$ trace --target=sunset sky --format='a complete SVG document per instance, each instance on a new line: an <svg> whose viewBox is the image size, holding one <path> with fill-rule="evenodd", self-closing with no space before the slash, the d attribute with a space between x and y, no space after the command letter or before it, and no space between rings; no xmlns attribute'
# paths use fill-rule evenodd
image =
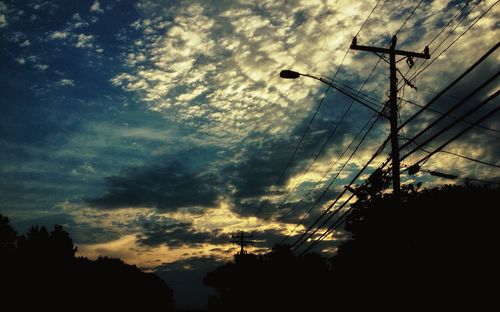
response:
<svg viewBox="0 0 500 312"><path fill-rule="evenodd" d="M344 56L348 47L376 4L376 0L210 1L128 1L124 0L56 1L0 1L0 109L0 213L7 216L21 234L34 224L45 225L64 224L83 257L112 256L160 274L178 293L180 306L203 306L206 295L200 282L204 272L231 258L238 248L230 244L230 236L240 230L253 234L257 243L252 251L262 253L289 233L335 175L352 149L333 168L329 168L374 113L356 102L338 124L352 100L313 79L282 80L278 74L283 68L332 78L344 58L335 80L358 90L380 59L372 53L351 50ZM406 86L398 95L422 106L493 46L499 38L499 8L495 1L422 1L397 1L381 1L357 36L358 44L387 47L398 28L398 49L420 52L429 44L431 60L461 35L454 44L412 81L418 90ZM448 146L445 150L496 164L500 150L500 119L498 114ZM306 226L312 222L359 170L388 135L389 121L380 119L318 205L306 219ZM500 170L440 152L426 163L425 169L497 182ZM500 55L497 51L432 107L444 111L497 71ZM383 103L387 100L389 65L381 60L361 92ZM413 177L402 175L403 183L422 182L424 187L461 182L434 178L423 172ZM440 115L428 111L404 128L403 136L410 136ZM346 234L338 230L316 250L331 253ZM401 121L418 110L418 105L401 101ZM302 175L326 140L331 129L339 124L338 128L306 175ZM473 105L498 89L497 80L470 101ZM397 66L409 79L422 63L420 59L411 70L403 59ZM199 297L182 297L188 287L199 289ZM302 136L326 91L326 96L302 141ZM408 166L426 153L420 151L403 163ZM388 149L369 168L374 169L387 157ZM491 101L476 116L481 116L499 102ZM296 206L285 218L278 218Z"/></svg>

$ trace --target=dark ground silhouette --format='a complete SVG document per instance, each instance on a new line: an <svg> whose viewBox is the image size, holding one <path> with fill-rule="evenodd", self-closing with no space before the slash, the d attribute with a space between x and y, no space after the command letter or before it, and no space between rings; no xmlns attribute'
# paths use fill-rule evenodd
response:
<svg viewBox="0 0 500 312"><path fill-rule="evenodd" d="M76 250L71 239L61 226L57 226L50 232L44 227L33 226L26 234L20 236L10 227L8 218L0 215L0 261L1 293L0 306L2 311L27 311L29 307L41 311L120 311L174 311L172 290L156 275L140 271L136 266L129 265L118 259L103 257L93 260L82 257L75 257Z"/></svg>
<svg viewBox="0 0 500 312"><path fill-rule="evenodd" d="M327 258L315 253L298 256L286 245L276 245L271 252L261 255L247 254L235 256L235 261L224 265L205 276L204 283L214 288L219 294L209 299L209 310L216 311L334 311L342 311L363 308L400 311L446 309L459 306L472 311L479 310L494 298L496 262L498 228L496 218L500 190L470 185L462 186L445 186L430 190L417 191L412 185L405 188L401 201L396 202L391 195L378 194L366 200L355 203L346 223L346 230L351 233L351 239L341 245L335 257ZM158 276L145 272L120 260L103 257L93 260L75 256L76 249L71 239L60 225L49 232L46 228L34 226L24 235L19 236L10 226L8 218L0 216L0 264L1 288L0 307L4 310L25 310L35 306L39 311L106 310L173 311L172 292Z"/></svg>
<svg viewBox="0 0 500 312"><path fill-rule="evenodd" d="M293 254L288 246L275 246L272 252L264 255L237 255L234 262L226 264L205 276L204 283L217 289L218 296L210 298L209 309L216 311L256 311L263 310L282 311L302 309L308 311L343 311L366 307L373 309L405 311L456 307L477 309L493 298L488 282L494 283L493 269L497 267L496 258L497 235L496 214L500 197L500 190L467 185L463 186L446 186L430 190L418 191L412 186L406 187L401 203L396 203L391 195L379 194L366 201L358 201L347 219L346 230L350 232L352 238L340 246L337 254L329 259L313 253L300 257Z"/></svg>

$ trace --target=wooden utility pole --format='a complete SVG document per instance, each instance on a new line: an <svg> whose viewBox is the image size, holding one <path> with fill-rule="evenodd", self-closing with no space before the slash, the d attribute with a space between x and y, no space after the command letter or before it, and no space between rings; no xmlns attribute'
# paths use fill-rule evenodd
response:
<svg viewBox="0 0 500 312"><path fill-rule="evenodd" d="M357 38L354 37L350 48L354 50L358 50L384 54L389 54L390 76L390 95L389 104L391 140L392 171L393 189L393 194L395 198L400 198L400 166L399 153L398 130L397 117L398 119L397 94L397 79L396 56L406 56L408 65L411 67L413 66L413 58L419 58L430 59L429 48L425 47L424 53L418 53L406 51L396 50L397 37L393 36L391 44L389 48L383 48L357 45Z"/></svg>
<svg viewBox="0 0 500 312"><path fill-rule="evenodd" d="M253 235L245 235L244 232L242 232L238 235L233 235L230 237L234 240L229 241L240 246L241 247L240 252L239 254L242 255L246 253L244 249L244 247L251 244L252 245L256 242L251 239L253 239Z"/></svg>

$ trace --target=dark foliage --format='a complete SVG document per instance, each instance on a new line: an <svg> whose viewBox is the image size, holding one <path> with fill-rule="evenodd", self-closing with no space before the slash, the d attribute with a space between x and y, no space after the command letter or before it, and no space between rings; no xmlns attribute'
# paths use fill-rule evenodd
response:
<svg viewBox="0 0 500 312"><path fill-rule="evenodd" d="M290 299L300 299L302 303L305 298L311 299L327 294L320 284L317 284L318 276L325 276L329 272L326 260L317 254L311 254L304 257L295 257L288 246L275 246L270 253L258 256L250 254L236 255L234 263L229 263L208 274L204 279L205 284L214 287L221 296L217 298L210 298L209 305L210 310L233 311L258 311L262 310L279 311L295 311L299 306L299 302ZM307 308L319 308L319 306L311 305Z"/></svg>
<svg viewBox="0 0 500 312"><path fill-rule="evenodd" d="M354 204L346 222L346 230L351 233L351 239L342 244L334 258L326 259L314 253L299 257L294 255L287 246L277 246L267 255L238 255L233 263L229 263L208 274L203 282L217 290L218 296L211 299L209 307L215 311L258 310L296 310L301 308L312 311L321 310L343 310L367 307L374 309L403 311L416 309L425 310L432 308L473 305L477 309L485 298L491 295L486 286L493 270L497 230L494 210L498 205L500 190L467 185L463 186L446 186L430 190L418 191L412 186L406 187L402 200L397 201L390 195L379 194Z"/></svg>
<svg viewBox="0 0 500 312"><path fill-rule="evenodd" d="M34 226L24 235L20 236L10 227L8 218L0 215L0 270L2 295L1 304L6 311L24 311L31 307L41 311L68 311L79 310L83 311L104 310L173 311L173 299L172 292L161 279L152 273L141 272L136 266L129 265L118 259L103 257L93 260L74 256L77 250L68 234L61 226L57 226L49 233L45 227Z"/></svg>

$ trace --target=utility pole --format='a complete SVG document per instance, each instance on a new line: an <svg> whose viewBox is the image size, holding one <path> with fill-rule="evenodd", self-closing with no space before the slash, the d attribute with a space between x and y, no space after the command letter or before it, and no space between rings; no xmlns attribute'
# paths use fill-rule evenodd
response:
<svg viewBox="0 0 500 312"><path fill-rule="evenodd" d="M389 117L390 121L391 143L392 167L393 194L396 199L400 199L400 169L398 131L398 126L397 121L398 117L397 96L397 80L396 56L406 56L408 65L411 67L413 66L413 58L419 58L430 59L429 48L425 46L424 53L418 53L406 51L396 50L397 37L393 36L389 49L385 48L365 46L357 45L357 38L354 37L350 48L354 50L368 51L376 53L389 54L390 76L390 82Z"/></svg>
<svg viewBox="0 0 500 312"><path fill-rule="evenodd" d="M241 255L246 254L246 251L244 249L245 246L250 245L248 244L254 245L255 241L251 240L254 238L253 235L245 235L244 232L242 232L238 235L233 235L230 237L234 240L229 241L240 246L241 247L239 255L240 254Z"/></svg>

